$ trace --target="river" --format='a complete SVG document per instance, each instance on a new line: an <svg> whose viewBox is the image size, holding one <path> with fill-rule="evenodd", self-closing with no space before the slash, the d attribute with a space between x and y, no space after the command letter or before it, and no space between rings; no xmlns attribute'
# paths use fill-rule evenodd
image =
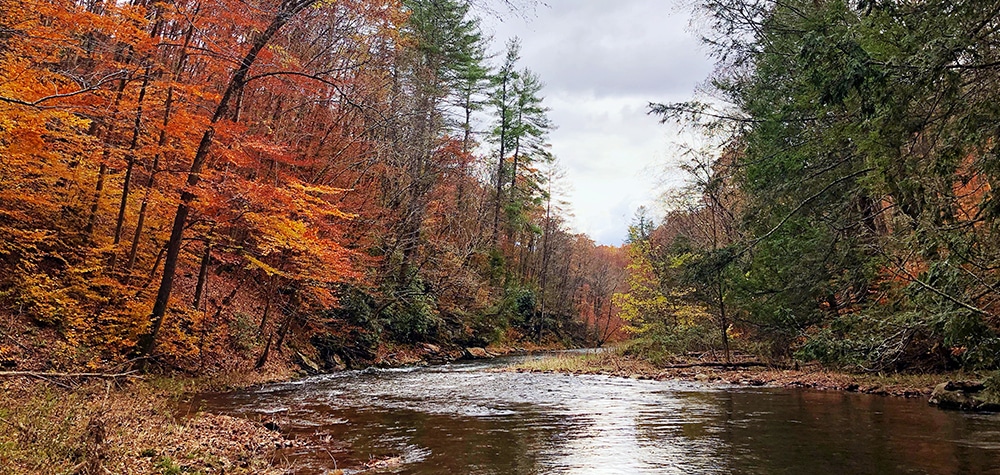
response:
<svg viewBox="0 0 1000 475"><path fill-rule="evenodd" d="M599 376L497 372L490 370L511 360L403 369L348 371L233 393L201 395L193 404L210 412L277 422L288 436L308 442L300 447L284 449L279 454L297 475L323 474L337 466L352 474L374 460L394 459L372 473L425 474L1000 474L1000 415L968 414L936 410L921 400L838 392L714 386L674 381L642 381Z"/></svg>

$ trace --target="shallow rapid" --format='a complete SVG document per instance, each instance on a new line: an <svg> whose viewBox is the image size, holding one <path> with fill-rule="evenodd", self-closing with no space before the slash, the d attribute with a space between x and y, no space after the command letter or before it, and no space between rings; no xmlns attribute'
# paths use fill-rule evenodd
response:
<svg viewBox="0 0 1000 475"><path fill-rule="evenodd" d="M836 392L708 386L695 383L643 381L597 376L495 372L492 368L512 361L465 363L426 368L349 371L234 393L201 395L193 405L211 412L276 422L289 437L304 441L301 446L282 450L279 454L297 474L322 474L337 467L350 474L377 465L375 473L418 474L985 474L1000 474L1000 415L966 414L940 411L919 400Z"/></svg>

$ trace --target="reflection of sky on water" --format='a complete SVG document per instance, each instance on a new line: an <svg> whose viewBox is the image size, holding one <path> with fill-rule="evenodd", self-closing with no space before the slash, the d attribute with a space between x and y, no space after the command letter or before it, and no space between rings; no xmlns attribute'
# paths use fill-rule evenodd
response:
<svg viewBox="0 0 1000 475"><path fill-rule="evenodd" d="M704 423L716 415L714 406L698 403L683 405L669 392L663 392L660 383L626 382L608 379L595 381L591 391L576 395L567 402L568 412L574 421L572 434L541 458L544 473L589 474L637 474L642 473L683 474L698 473L703 474L724 473L724 469L713 462L713 447L719 443L706 433Z"/></svg>

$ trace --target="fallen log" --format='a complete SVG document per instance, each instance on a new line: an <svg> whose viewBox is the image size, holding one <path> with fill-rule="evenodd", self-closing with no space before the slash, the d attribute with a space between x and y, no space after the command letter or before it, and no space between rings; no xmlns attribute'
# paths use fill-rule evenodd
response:
<svg viewBox="0 0 1000 475"><path fill-rule="evenodd" d="M734 363L712 362L701 362L699 363L688 363L663 366L661 369L682 369L700 367L729 368L740 368L763 367L786 369L782 366L759 362L738 362Z"/></svg>

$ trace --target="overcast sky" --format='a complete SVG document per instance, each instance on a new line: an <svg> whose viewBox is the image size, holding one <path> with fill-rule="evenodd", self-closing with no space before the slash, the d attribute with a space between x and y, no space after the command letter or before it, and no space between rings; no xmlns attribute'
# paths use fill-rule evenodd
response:
<svg viewBox="0 0 1000 475"><path fill-rule="evenodd" d="M518 16L483 15L483 31L494 36L493 48L500 52L509 37L520 36L522 44L522 65L538 73L547 86L543 91L552 121L559 127L551 135L552 151L562 163L570 190L566 194L574 215L571 222L577 232L585 232L601 244L620 244L626 236L628 224L639 205L653 205L664 187L683 179L663 172L675 155L676 128L659 124L656 118L646 114L648 103L682 101L692 99L695 88L709 76L712 67L703 48L689 27L690 13L677 7L673 0L547 0L535 10Z"/></svg>

